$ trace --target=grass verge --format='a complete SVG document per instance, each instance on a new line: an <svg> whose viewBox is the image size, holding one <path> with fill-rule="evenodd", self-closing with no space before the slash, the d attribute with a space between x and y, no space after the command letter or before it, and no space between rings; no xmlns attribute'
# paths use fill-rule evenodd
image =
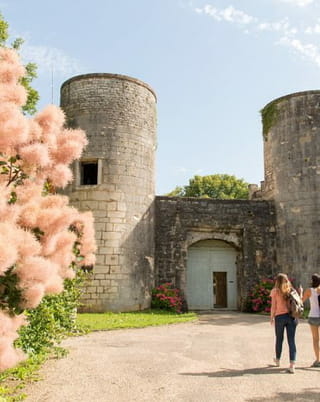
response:
<svg viewBox="0 0 320 402"><path fill-rule="evenodd" d="M178 314L162 310L145 310L145 311L122 313L81 313L77 315L77 325L81 328L83 328L88 331L105 330L110 330L130 328L141 328L149 326L157 326L192 321L197 320L197 315L193 313Z"/></svg>
<svg viewBox="0 0 320 402"><path fill-rule="evenodd" d="M14 402L24 400L27 394L23 393L23 389L27 383L34 381L38 381L40 378L38 374L39 369L43 363L49 356L45 354L40 354L38 355L33 355L23 362L16 367L5 371L0 374L0 402Z"/></svg>

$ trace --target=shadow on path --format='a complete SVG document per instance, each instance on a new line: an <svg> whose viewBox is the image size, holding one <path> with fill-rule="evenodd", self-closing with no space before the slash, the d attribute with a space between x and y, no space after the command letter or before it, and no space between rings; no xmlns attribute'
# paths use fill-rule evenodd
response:
<svg viewBox="0 0 320 402"><path fill-rule="evenodd" d="M269 365L265 367L261 367L246 369L237 370L235 369L225 369L213 372L185 373L180 373L180 375L189 376L205 376L214 378L229 377L236 377L257 375L282 374L289 375L286 368L280 368L273 365ZM307 371L313 371L318 370L313 368L300 367L296 367L296 375L300 370ZM318 399L316 399L320 401L320 394Z"/></svg>
<svg viewBox="0 0 320 402"><path fill-rule="evenodd" d="M292 392L293 393L285 392L277 392L272 399L273 402L288 401L297 401L301 402L310 401L316 402L319 401L319 388L311 388L313 389L308 388L303 391L298 393ZM246 402L270 402L270 396L268 397L263 397L246 399Z"/></svg>
<svg viewBox="0 0 320 402"><path fill-rule="evenodd" d="M279 373L283 373L287 374L285 369L277 367L270 365L266 367L261 367L246 369L237 370L235 369L225 369L213 372L186 373L180 373L180 375L191 376L205 376L214 378L227 377L236 377L256 375L274 374Z"/></svg>

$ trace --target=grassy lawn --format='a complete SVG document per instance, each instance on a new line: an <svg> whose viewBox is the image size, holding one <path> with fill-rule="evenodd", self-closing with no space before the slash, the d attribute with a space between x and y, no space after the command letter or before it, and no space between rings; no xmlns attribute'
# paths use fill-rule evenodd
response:
<svg viewBox="0 0 320 402"><path fill-rule="evenodd" d="M89 331L102 330L111 330L127 328L141 328L149 326L155 326L171 324L197 320L197 315L194 313L177 314L161 310L147 310L145 311L122 313L79 313L77 316L77 323L79 327Z"/></svg>

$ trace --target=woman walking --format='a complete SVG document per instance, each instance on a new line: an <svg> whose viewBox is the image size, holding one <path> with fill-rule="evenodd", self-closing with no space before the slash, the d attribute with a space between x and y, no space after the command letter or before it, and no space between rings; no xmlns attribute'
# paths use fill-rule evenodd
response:
<svg viewBox="0 0 320 402"><path fill-rule="evenodd" d="M270 322L275 325L275 334L276 338L275 347L276 356L274 359L275 365L279 368L282 351L284 332L286 330L289 351L290 365L287 371L288 372L293 374L295 371L296 353L295 334L298 321L289 315L288 302L289 294L292 286L286 274L280 273L276 276L274 287L271 291L271 315Z"/></svg>
<svg viewBox="0 0 320 402"><path fill-rule="evenodd" d="M316 273L312 275L311 282L311 287L305 290L302 297L302 301L310 300L310 311L308 317L308 321L311 330L313 342L313 347L315 355L315 360L311 366L312 367L320 367L319 345L320 311L319 301L320 293L320 275L316 274ZM302 288L301 291L302 294Z"/></svg>

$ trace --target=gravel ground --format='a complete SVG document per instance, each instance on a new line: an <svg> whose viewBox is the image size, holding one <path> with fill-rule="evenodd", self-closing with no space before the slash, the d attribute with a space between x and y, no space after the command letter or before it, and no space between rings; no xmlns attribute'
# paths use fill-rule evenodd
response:
<svg viewBox="0 0 320 402"><path fill-rule="evenodd" d="M296 374L290 374L285 371L288 366L288 348L285 340L283 352L283 360L280 368L275 367L272 362L274 347L274 331L269 322L269 317L235 312L217 312L201 315L198 321L158 327L95 332L84 336L67 339L62 345L71 351L64 359L48 361L41 370L42 380L27 387L25 391L29 395L26 401L51 402L98 402L102 401L111 402L155 401L160 402L233 402L248 401L252 402L273 401L320 401L320 368L310 368L313 358L310 329L306 321L301 320L297 329L297 338L298 359Z"/></svg>

